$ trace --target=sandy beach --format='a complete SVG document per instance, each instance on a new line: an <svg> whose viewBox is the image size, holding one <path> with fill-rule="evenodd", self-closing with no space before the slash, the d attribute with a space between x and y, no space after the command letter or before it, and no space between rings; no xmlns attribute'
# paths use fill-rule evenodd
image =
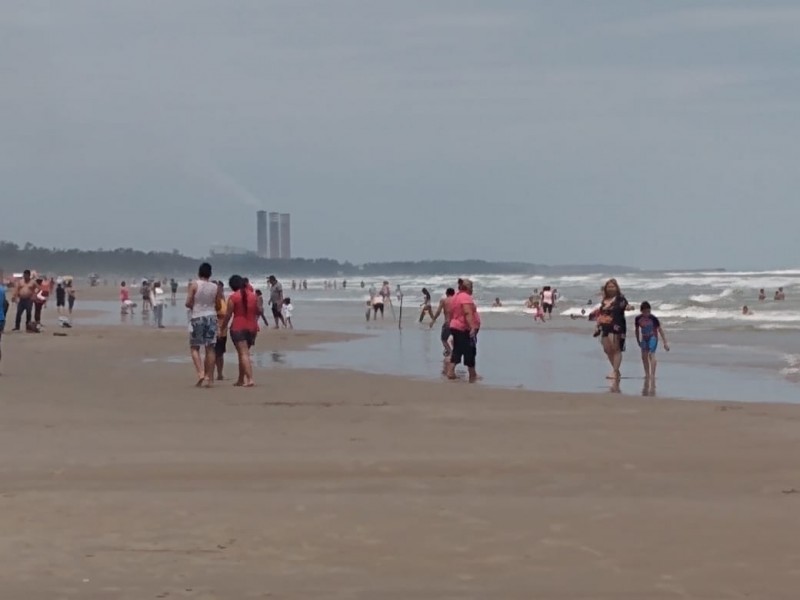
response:
<svg viewBox="0 0 800 600"><path fill-rule="evenodd" d="M0 519L4 598L567 598L572 599L795 598L800 579L800 558L795 527L800 498L798 407L525 392L343 372L271 368L258 370L256 389L194 389L192 367L155 360L185 351L185 331L118 327L78 327L63 337L18 334L3 336ZM261 349L298 349L342 335L300 331L260 337Z"/></svg>

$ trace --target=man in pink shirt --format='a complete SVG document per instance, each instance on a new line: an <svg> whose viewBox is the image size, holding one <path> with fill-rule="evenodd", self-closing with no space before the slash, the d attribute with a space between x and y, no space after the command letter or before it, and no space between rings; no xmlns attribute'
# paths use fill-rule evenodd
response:
<svg viewBox="0 0 800 600"><path fill-rule="evenodd" d="M472 295L473 285L469 279L459 280L458 292L450 302L450 331L453 338L453 348L447 368L447 377L452 380L457 379L455 372L456 365L463 361L468 370L470 384L478 380L476 369L477 341L477 335L480 328L480 318Z"/></svg>

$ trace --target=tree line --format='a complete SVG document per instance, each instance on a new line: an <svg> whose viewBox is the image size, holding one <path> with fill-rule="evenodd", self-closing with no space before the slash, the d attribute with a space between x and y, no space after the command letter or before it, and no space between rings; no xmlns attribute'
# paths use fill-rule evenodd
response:
<svg viewBox="0 0 800 600"><path fill-rule="evenodd" d="M89 274L139 276L192 276L200 262L209 260L217 272L231 273L236 272L252 275L266 274L287 275L294 277L359 277L427 274L456 275L487 273L500 274L547 274L557 272L561 274L598 272L611 269L632 271L626 267L605 267L598 265L548 267L521 262L492 262L480 260L447 261L443 260L375 262L358 265L326 258L265 259L253 254L232 255L222 254L199 258L183 255L177 249L171 252L155 251L146 252L129 248L89 250L46 248L27 243L21 246L11 242L0 241L0 268L8 272L29 268L43 273L66 274L81 277Z"/></svg>

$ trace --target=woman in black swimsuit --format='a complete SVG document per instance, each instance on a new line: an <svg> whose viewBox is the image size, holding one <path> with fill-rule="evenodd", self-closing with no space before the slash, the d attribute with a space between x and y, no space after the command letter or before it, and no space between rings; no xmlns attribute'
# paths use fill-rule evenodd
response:
<svg viewBox="0 0 800 600"><path fill-rule="evenodd" d="M626 325L625 312L628 305L626 298L622 294L617 281L612 278L603 286L603 297L597 318L597 322L600 329L603 349L612 367L612 372L607 378L612 379L619 379L621 375L622 352L624 351L625 339L627 329Z"/></svg>

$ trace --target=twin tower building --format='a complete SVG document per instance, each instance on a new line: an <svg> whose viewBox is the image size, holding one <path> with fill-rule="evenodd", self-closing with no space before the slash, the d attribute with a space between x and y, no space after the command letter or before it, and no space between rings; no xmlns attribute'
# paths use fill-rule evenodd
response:
<svg viewBox="0 0 800 600"><path fill-rule="evenodd" d="M291 225L290 214L273 212L257 211L257 253L259 257L273 259L291 259Z"/></svg>

